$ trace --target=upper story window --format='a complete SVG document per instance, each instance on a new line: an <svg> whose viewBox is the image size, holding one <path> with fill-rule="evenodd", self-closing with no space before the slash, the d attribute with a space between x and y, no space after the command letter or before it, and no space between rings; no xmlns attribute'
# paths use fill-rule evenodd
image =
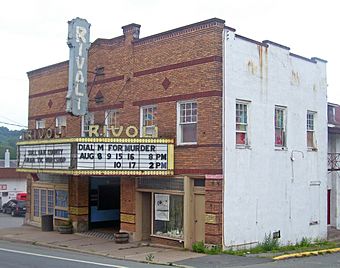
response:
<svg viewBox="0 0 340 268"><path fill-rule="evenodd" d="M141 137L156 137L157 135L157 125L156 120L157 116L157 106L153 105L151 106L147 106L141 107Z"/></svg>
<svg viewBox="0 0 340 268"><path fill-rule="evenodd" d="M241 101L237 101L236 104L236 145L245 145L243 146L249 145L248 128L248 110L249 102Z"/></svg>
<svg viewBox="0 0 340 268"><path fill-rule="evenodd" d="M82 137L88 137L89 135L89 126L94 124L94 113L90 112L82 116Z"/></svg>
<svg viewBox="0 0 340 268"><path fill-rule="evenodd" d="M119 111L117 110L107 110L105 113L105 124L107 127L107 137L110 137L112 132L111 133L111 129L112 127L114 131L115 130L119 128Z"/></svg>
<svg viewBox="0 0 340 268"><path fill-rule="evenodd" d="M180 144L196 144L197 142L197 103L193 101L188 101L186 102L179 102L177 106L177 143Z"/></svg>
<svg viewBox="0 0 340 268"><path fill-rule="evenodd" d="M58 128L62 127L66 127L66 116L59 116L57 117L56 118L56 127Z"/></svg>
<svg viewBox="0 0 340 268"><path fill-rule="evenodd" d="M278 147L286 147L287 145L286 140L286 109L285 107L275 106L275 117L274 121L275 127L275 146Z"/></svg>
<svg viewBox="0 0 340 268"><path fill-rule="evenodd" d="M36 129L41 129L45 128L46 122L46 120L44 119L38 119L40 120L36 120Z"/></svg>
<svg viewBox="0 0 340 268"><path fill-rule="evenodd" d="M329 105L328 106L328 123L335 123L336 121L336 107Z"/></svg>
<svg viewBox="0 0 340 268"><path fill-rule="evenodd" d="M314 148L315 150L316 146L315 131L315 124L316 112L308 111L307 112L307 147L312 149Z"/></svg>

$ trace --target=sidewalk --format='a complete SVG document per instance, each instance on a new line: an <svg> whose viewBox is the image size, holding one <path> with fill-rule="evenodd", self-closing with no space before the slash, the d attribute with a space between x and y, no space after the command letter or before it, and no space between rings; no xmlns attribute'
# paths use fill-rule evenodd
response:
<svg viewBox="0 0 340 268"><path fill-rule="evenodd" d="M141 262L145 262L151 258L153 263L164 264L170 264L192 258L202 257L206 255L179 249L168 248L157 245L148 245L147 243L133 242L125 244L118 244L113 241L96 237L90 237L80 234L61 234L56 231L46 232L42 232L40 228L24 225L20 227L0 229L0 240L5 240L9 241L26 243L54 248L73 250L79 252L104 256L119 259L129 260Z"/></svg>
<svg viewBox="0 0 340 268"><path fill-rule="evenodd" d="M177 265L192 265L200 267L205 267L213 264L217 267L221 267L227 265L230 267L237 264L240 265L256 264L270 262L274 260L281 260L291 258L322 254L329 251L339 252L340 248L329 250L323 250L312 252L301 252L290 254L270 253L264 254L260 254L262 258L258 256L252 256L244 257L228 255L226 254L210 256L193 252L186 250L174 248L169 248L162 245L149 245L148 243L132 242L125 244L118 244L113 241L108 239L84 235L80 233L72 234L61 234L56 231L44 232L39 228L26 225L19 227L0 229L0 240L5 240L9 241L26 243L36 245L45 246L53 248L65 249L90 254L94 254L119 259L141 262L146 262L151 261L152 263ZM340 241L340 231L333 229L330 238L334 241Z"/></svg>

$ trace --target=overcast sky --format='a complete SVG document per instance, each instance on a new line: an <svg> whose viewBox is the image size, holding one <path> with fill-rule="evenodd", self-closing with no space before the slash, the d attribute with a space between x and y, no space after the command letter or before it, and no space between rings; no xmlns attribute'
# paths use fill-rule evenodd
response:
<svg viewBox="0 0 340 268"><path fill-rule="evenodd" d="M0 111L0 122L5 122L22 125L27 125L28 108L28 81L26 72L69 59L69 52L66 42L68 26L66 22L76 17L86 18L91 24L91 42L98 38L111 38L122 34L121 26L131 23L141 24L140 38L193 23L215 17L225 20L227 26L235 28L237 33L258 41L269 40L282 44L291 48L291 52L307 57L317 57L327 60L328 92L328 101L340 104L340 68L336 66L340 61L339 53L340 49L339 35L340 17L337 0L284 0L239 0L235 1L223 0L174 0L170 1L152 0L99 0L95 1L83 0L13 0L1 2L0 29L1 46L0 53L0 80L1 84ZM0 123L0 126L5 126L11 129L21 128Z"/></svg>

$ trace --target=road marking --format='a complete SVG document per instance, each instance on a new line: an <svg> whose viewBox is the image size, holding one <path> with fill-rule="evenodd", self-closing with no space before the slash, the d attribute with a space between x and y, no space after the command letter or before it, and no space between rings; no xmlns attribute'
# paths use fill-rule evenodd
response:
<svg viewBox="0 0 340 268"><path fill-rule="evenodd" d="M116 265L110 264L100 263L88 261L72 259L68 258L46 255L34 253L21 251L8 249L2 248L0 248L0 251L22 254L40 257L55 259L73 262L75 262L89 264L100 266L110 267L119 268L127 268L129 267Z"/></svg>
<svg viewBox="0 0 340 268"><path fill-rule="evenodd" d="M314 251L300 252L296 253L288 254L281 255L273 258L273 260L283 260L291 258L306 257L312 256L316 256L320 254L329 253L335 253L340 252L340 248L332 248L330 249L318 250Z"/></svg>

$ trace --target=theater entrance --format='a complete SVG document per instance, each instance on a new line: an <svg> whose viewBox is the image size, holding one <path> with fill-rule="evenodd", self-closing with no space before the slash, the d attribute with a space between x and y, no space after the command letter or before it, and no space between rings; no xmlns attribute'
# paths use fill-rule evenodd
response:
<svg viewBox="0 0 340 268"><path fill-rule="evenodd" d="M97 177L93 176L95 177L90 177L89 186L89 229L94 230L100 229L103 231L114 232L119 231L120 225L120 177Z"/></svg>

